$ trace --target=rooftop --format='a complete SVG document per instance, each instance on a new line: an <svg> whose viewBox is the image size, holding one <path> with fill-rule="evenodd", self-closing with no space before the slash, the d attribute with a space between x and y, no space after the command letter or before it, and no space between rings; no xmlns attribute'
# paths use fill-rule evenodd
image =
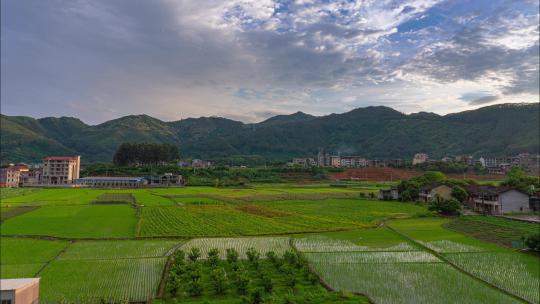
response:
<svg viewBox="0 0 540 304"><path fill-rule="evenodd" d="M18 279L1 279L0 282L0 290L5 291L18 289L37 283L39 283L40 278L20 278Z"/></svg>
<svg viewBox="0 0 540 304"><path fill-rule="evenodd" d="M46 157L42 160L77 160L79 156L47 156L49 157Z"/></svg>

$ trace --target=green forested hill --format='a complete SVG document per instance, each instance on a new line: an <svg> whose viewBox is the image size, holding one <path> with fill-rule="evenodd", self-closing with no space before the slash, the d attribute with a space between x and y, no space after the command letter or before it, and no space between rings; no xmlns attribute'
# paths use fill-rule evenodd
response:
<svg viewBox="0 0 540 304"><path fill-rule="evenodd" d="M387 107L371 107L361 108L345 113L316 117L299 112L294 114L277 116L257 124L247 124L223 118L193 118L171 122L164 122L146 115L127 116L93 126L87 125L78 119L65 117L36 119L18 116L1 116L1 162L14 162L18 161L35 162L45 155L56 154L80 154L86 162L110 161L115 150L123 142L151 142L170 143L178 146L183 157L215 158L236 155L258 155L270 160L285 160L295 156L314 155L320 147L334 153L361 155L370 158L411 158L416 152L425 152L434 157L441 157L448 154L507 155L523 152L537 153L539 148L539 103L531 104L505 104L486 107L475 110L441 116L431 113L419 113L406 115Z"/></svg>

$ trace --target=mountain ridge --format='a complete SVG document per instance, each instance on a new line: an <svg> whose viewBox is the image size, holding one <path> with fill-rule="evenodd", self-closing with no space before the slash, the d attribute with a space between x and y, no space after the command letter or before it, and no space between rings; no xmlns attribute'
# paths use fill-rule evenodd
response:
<svg viewBox="0 0 540 304"><path fill-rule="evenodd" d="M333 153L356 154L371 158L410 158L415 152L425 152L438 158L448 154L505 155L523 152L538 153L538 124L539 103L525 104L502 104L461 112L444 115L424 112L405 114L385 106L373 106L354 109L345 113L315 116L300 112L287 115L278 115L258 123L248 124L221 117L209 117L191 118L168 122L146 115L129 115L94 125L89 125L75 117L47 117L36 119L30 117L1 115L1 152L2 162L38 162L41 157L52 154L80 154L87 162L110 161L118 145L124 142L145 142L168 143L178 146L183 157L214 158L228 157L234 155L257 155L272 161L283 161L293 157L314 155L320 147Z"/></svg>

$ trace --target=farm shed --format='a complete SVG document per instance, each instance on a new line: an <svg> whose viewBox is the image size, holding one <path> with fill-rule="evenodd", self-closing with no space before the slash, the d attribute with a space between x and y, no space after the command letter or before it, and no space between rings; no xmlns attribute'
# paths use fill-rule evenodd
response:
<svg viewBox="0 0 540 304"><path fill-rule="evenodd" d="M39 299L39 278L21 278L17 279L0 279L0 298L2 304L37 304Z"/></svg>
<svg viewBox="0 0 540 304"><path fill-rule="evenodd" d="M76 185L86 187L116 188L133 188L140 187L144 186L148 184L148 180L143 177L120 177L97 176L93 177L88 177L77 179L75 182Z"/></svg>

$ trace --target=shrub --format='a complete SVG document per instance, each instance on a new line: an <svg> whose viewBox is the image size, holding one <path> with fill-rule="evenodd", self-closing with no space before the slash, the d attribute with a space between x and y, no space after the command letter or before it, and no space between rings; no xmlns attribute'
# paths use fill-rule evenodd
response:
<svg viewBox="0 0 540 304"><path fill-rule="evenodd" d="M200 249L195 247L193 247L188 254L188 259L193 262L197 261L200 256L201 256Z"/></svg>
<svg viewBox="0 0 540 304"><path fill-rule="evenodd" d="M239 255L237 251L235 249L231 248L230 248L226 250L226 259L229 264L237 263Z"/></svg>
<svg viewBox="0 0 540 304"><path fill-rule="evenodd" d="M215 248L214 248L210 250L209 249L207 261L208 263L211 267L215 267L218 265L219 261L219 250Z"/></svg>
<svg viewBox="0 0 540 304"><path fill-rule="evenodd" d="M218 268L213 270L210 276L212 286L214 290L215 294L220 295L224 293L226 288L226 279L224 271Z"/></svg>
<svg viewBox="0 0 540 304"><path fill-rule="evenodd" d="M250 303L253 304L259 304L262 302L263 298L263 291L259 288L254 288L254 289L250 291Z"/></svg>
<svg viewBox="0 0 540 304"><path fill-rule="evenodd" d="M295 274L293 273L295 272L290 272L292 273L286 273L285 278L285 282L286 286L291 287L289 288L294 288L297 282L297 279Z"/></svg>
<svg viewBox="0 0 540 304"><path fill-rule="evenodd" d="M252 263L256 263L260 258L260 254L255 249L251 247L246 252L247 257L250 262Z"/></svg>
<svg viewBox="0 0 540 304"><path fill-rule="evenodd" d="M264 288L265 292L269 293L272 292L273 288L273 283L271 279L268 275L264 275L264 273L261 277L261 286Z"/></svg>
<svg viewBox="0 0 540 304"><path fill-rule="evenodd" d="M524 243L527 248L534 251L540 251L540 233L537 233L523 238Z"/></svg>
<svg viewBox="0 0 540 304"><path fill-rule="evenodd" d="M181 281L178 275L171 273L168 279L166 288L167 288L168 293L172 295L172 296L176 296L177 295L179 290L180 290L181 285Z"/></svg>
<svg viewBox="0 0 540 304"><path fill-rule="evenodd" d="M174 263L177 264L184 264L185 258L185 252L181 250L177 250L174 255Z"/></svg>
<svg viewBox="0 0 540 304"><path fill-rule="evenodd" d="M249 283L249 279L245 273L243 272L238 272L236 276L235 283L237 292L241 295L245 295L247 292L248 287Z"/></svg>
<svg viewBox="0 0 540 304"><path fill-rule="evenodd" d="M460 186L457 185L453 187L451 195L457 200L462 203L467 199L468 193Z"/></svg>
<svg viewBox="0 0 540 304"><path fill-rule="evenodd" d="M428 208L430 211L434 211L444 215L459 215L460 213L461 206L459 202L455 199L452 198L447 200L442 199L438 197L436 199L431 202L430 203Z"/></svg>
<svg viewBox="0 0 540 304"><path fill-rule="evenodd" d="M298 256L295 252L291 250L288 250L284 253L283 258L291 265L296 265L298 261Z"/></svg>
<svg viewBox="0 0 540 304"><path fill-rule="evenodd" d="M188 283L188 287L187 289L190 296L195 297L199 296L202 294L203 290L203 286L200 280L198 279L196 280L191 281Z"/></svg>

